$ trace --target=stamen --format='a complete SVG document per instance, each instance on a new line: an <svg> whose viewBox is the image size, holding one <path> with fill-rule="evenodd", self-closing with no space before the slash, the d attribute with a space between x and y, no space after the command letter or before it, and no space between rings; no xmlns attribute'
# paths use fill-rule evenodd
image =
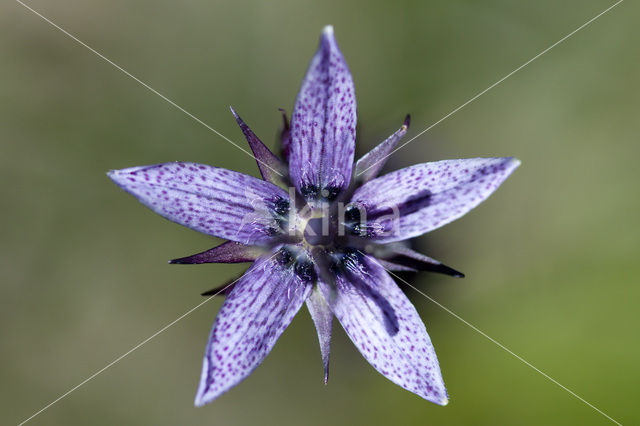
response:
<svg viewBox="0 0 640 426"><path fill-rule="evenodd" d="M345 247L328 254L331 261L330 269L333 273L338 274L344 273L347 270L359 269L361 260L361 255L360 251L352 248Z"/></svg>
<svg viewBox="0 0 640 426"><path fill-rule="evenodd" d="M336 199L341 192L341 188L337 186L331 185L321 188L319 186L312 184L306 184L301 187L300 192L303 197L308 201L317 200L332 201Z"/></svg>
<svg viewBox="0 0 640 426"><path fill-rule="evenodd" d="M289 249L283 247L279 250L277 255L276 258L279 263L283 265L287 265L291 263L293 260L293 255Z"/></svg>
<svg viewBox="0 0 640 426"><path fill-rule="evenodd" d="M313 200L317 199L320 191L320 189L318 186L311 184L306 184L300 188L300 192L303 197L307 200Z"/></svg>
<svg viewBox="0 0 640 426"><path fill-rule="evenodd" d="M347 206L345 210L344 215L345 222L350 223L360 223L361 219L361 215L360 208L357 206L352 204L352 205Z"/></svg>
<svg viewBox="0 0 640 426"><path fill-rule="evenodd" d="M312 261L308 260L297 260L295 266L295 273L302 279L306 281L311 281L315 279L315 274L314 265Z"/></svg>
<svg viewBox="0 0 640 426"><path fill-rule="evenodd" d="M275 232L271 233L271 228L269 228L270 235L274 235L281 232L287 230L289 220L290 202L282 197L278 197L273 201L272 210L272 215L280 230L273 228Z"/></svg>
<svg viewBox="0 0 640 426"><path fill-rule="evenodd" d="M277 215L281 216L285 216L289 214L290 205L289 201L281 197L278 197L274 203L274 211Z"/></svg>

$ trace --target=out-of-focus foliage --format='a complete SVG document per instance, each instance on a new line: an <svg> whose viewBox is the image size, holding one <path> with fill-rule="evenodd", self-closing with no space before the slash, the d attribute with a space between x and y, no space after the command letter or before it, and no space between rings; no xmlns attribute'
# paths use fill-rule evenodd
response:
<svg viewBox="0 0 640 426"><path fill-rule="evenodd" d="M238 274L240 266L175 266L165 261L212 247L217 241L170 223L148 211L106 178L107 169L175 160L197 161L258 175L253 160L15 2L0 4L0 423L16 424L201 301L199 293ZM637 4L627 1L398 152L388 166L395 168L435 159L515 155L523 164L492 198L464 218L417 241L427 253L468 274L464 281L427 274L409 277L422 290L624 424L640 423L637 406L640 348L638 337L640 168ZM397 128L408 111L413 116L410 138L610 5L607 1L305 1L56 1L33 0L27 3L239 144L245 145L227 106L232 105L264 140L273 145L281 106L290 110L322 25L332 23L354 76L359 104L359 149L362 153ZM452 402L445 408L430 404L392 384L369 367L336 325L330 383L324 387L316 336L307 312L302 311L262 366L249 379L211 405L197 410L192 404L207 336L221 300L212 300L33 420L32 425L213 424L606 424L606 419L417 293L407 290L425 321L438 353Z"/></svg>

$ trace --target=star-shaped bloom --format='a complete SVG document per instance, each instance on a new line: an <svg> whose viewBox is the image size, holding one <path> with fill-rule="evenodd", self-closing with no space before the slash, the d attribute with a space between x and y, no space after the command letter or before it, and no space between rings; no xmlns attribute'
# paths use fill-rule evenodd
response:
<svg viewBox="0 0 640 426"><path fill-rule="evenodd" d="M212 401L244 379L262 362L304 303L308 309L317 329L326 381L328 372L332 322L334 315L358 349L372 366L391 381L431 402L446 405L448 398L434 348L417 311L386 271L403 270L427 270L459 277L463 274L409 248L402 241L424 234L457 219L488 197L520 163L515 158L479 158L423 163L377 177L386 160L410 126L408 116L401 128L354 164L356 130L356 101L351 74L334 38L332 27L326 27L298 94L289 126L285 115L281 141L281 159L272 153L232 109L232 111L256 158L262 180L233 171L200 164L176 162L111 171L109 177L153 211L170 220L200 232L229 241L196 255L170 261L181 264L254 262L243 276L224 290L226 298L216 318L205 351L203 366L195 403L199 406Z"/></svg>

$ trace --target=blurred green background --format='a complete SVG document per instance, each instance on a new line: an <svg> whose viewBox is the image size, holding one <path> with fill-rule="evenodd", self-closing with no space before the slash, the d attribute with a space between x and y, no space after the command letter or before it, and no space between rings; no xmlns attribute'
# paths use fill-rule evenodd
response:
<svg viewBox="0 0 640 426"><path fill-rule="evenodd" d="M464 281L426 274L409 277L413 284L622 423L639 424L640 379L638 221L640 70L637 3L627 1L398 152L389 163L389 169L437 159L514 155L524 163L493 197L464 218L417 240L420 249L468 274ZM105 177L106 170L173 160L196 161L258 175L253 160L15 2L0 4L0 374L0 423L15 425L203 300L198 294L236 275L243 267L210 265L187 267L168 265L165 261L212 247L218 241L168 222L144 208ZM413 116L410 138L613 3L599 0L522 2L518 1L212 1L30 0L28 4L236 142L246 146L227 107L232 104L265 142L274 146L280 107L290 109L323 25L332 24L355 79L359 107L359 153L363 153L397 128L408 111ZM308 313L302 311L264 363L246 381L206 408L193 408L204 345L221 300L212 300L31 421L32 425L133 424L175 425L480 424L607 424L608 420L412 290L408 290L434 341L451 399L447 408L430 404L392 384L369 367L336 323L330 383L324 387L318 346Z"/></svg>

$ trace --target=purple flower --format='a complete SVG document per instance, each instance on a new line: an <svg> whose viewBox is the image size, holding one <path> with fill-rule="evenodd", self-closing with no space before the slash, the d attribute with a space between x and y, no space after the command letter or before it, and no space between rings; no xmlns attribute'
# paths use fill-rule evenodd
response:
<svg viewBox="0 0 640 426"><path fill-rule="evenodd" d="M409 249L402 241L428 232L459 218L489 196L520 163L514 158L480 158L423 163L376 178L388 156L409 128L409 116L400 129L354 164L356 102L351 74L334 38L332 26L325 28L298 95L289 128L285 115L281 140L283 161L273 154L232 110L256 158L263 180L228 170L192 163L169 163L111 171L108 176L152 210L170 220L203 233L230 240L207 251L170 262L178 264L255 262L238 281L224 291L227 296L217 317L207 343L199 388L195 401L198 406L209 403L244 379L261 363L305 302L318 331L326 383L328 373L332 320L335 315L357 348L376 370L395 383L434 403L444 405L449 401L433 346L416 310L386 270L432 271L457 276L463 275L437 261Z"/></svg>

